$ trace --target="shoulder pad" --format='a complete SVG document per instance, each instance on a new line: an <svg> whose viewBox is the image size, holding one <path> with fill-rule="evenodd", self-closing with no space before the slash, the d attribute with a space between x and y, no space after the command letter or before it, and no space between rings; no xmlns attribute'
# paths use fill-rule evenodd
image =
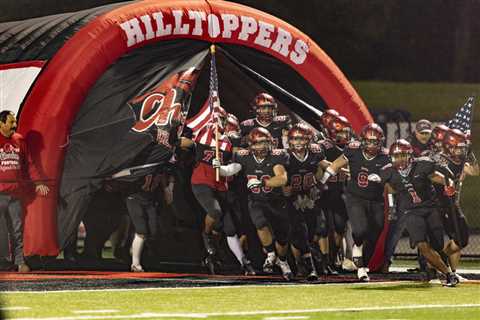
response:
<svg viewBox="0 0 480 320"><path fill-rule="evenodd" d="M240 156L246 156L250 154L250 151L247 149L240 149L236 151L236 154Z"/></svg>
<svg viewBox="0 0 480 320"><path fill-rule="evenodd" d="M360 141L353 141L349 143L348 146L348 147L352 149L356 149L360 148L361 144Z"/></svg>
<svg viewBox="0 0 480 320"><path fill-rule="evenodd" d="M320 145L316 144L311 144L309 148L309 150L313 153L321 153L322 151L322 147Z"/></svg>
<svg viewBox="0 0 480 320"><path fill-rule="evenodd" d="M415 158L414 161L417 162L425 161L428 162L434 162L432 158L425 156L420 156L422 157Z"/></svg>
<svg viewBox="0 0 480 320"><path fill-rule="evenodd" d="M280 116L275 116L273 120L273 122L290 122L290 116L288 115L278 115Z"/></svg>
<svg viewBox="0 0 480 320"><path fill-rule="evenodd" d="M387 164L381 168L381 170L385 170L393 167L392 163L389 163Z"/></svg>
<svg viewBox="0 0 480 320"><path fill-rule="evenodd" d="M255 125L254 120L255 119L248 119L246 120L245 120L242 122L241 123L242 126L253 126Z"/></svg>
<svg viewBox="0 0 480 320"><path fill-rule="evenodd" d="M273 149L271 152L271 154L275 156L284 155L288 155L287 151L284 149Z"/></svg>
<svg viewBox="0 0 480 320"><path fill-rule="evenodd" d="M334 147L334 145L332 141L328 139L324 139L324 140L319 141L319 145L320 144L326 149L330 149Z"/></svg>

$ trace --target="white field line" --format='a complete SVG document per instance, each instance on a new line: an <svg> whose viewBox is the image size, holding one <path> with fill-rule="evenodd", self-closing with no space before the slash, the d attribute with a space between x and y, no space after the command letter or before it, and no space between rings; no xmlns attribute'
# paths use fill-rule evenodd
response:
<svg viewBox="0 0 480 320"><path fill-rule="evenodd" d="M17 306L13 306L11 307L0 307L0 310L3 311L16 311L29 310L32 308L28 307Z"/></svg>
<svg viewBox="0 0 480 320"><path fill-rule="evenodd" d="M480 269L457 269L457 271L456 272L461 275L464 274L480 274ZM394 272L407 272L407 268L408 269L413 267L391 267L390 266L389 271Z"/></svg>
<svg viewBox="0 0 480 320"><path fill-rule="evenodd" d="M422 284L418 281L393 281L377 282L374 281L370 282L339 283L304 283L282 284L267 284L233 285L210 286L200 287L163 287L157 288L153 287L149 288L122 288L100 289L83 289L61 290L29 291L25 290L21 291L0 291L1 294L47 294L81 292L114 292L137 291L151 291L174 290L183 290L226 289L232 289L255 288L262 287L266 288L295 287L333 286L357 286L380 285L405 284L409 283L414 284Z"/></svg>
<svg viewBox="0 0 480 320"><path fill-rule="evenodd" d="M303 319L308 319L311 317L307 316L285 316L283 317L266 317L262 319L265 320L286 320Z"/></svg>
<svg viewBox="0 0 480 320"><path fill-rule="evenodd" d="M77 314L84 314L101 313L115 313L120 311L113 309L106 309L104 310L72 310L72 313Z"/></svg>
<svg viewBox="0 0 480 320"><path fill-rule="evenodd" d="M16 320L82 320L105 319L131 319L142 318L144 319L153 318L207 318L210 316L247 316L279 314L295 314L310 313L333 312L351 312L374 311L405 310L427 309L446 308L460 309L461 308L479 308L480 304L436 304L432 305L412 305L376 307L360 307L338 308L299 309L287 310L271 310L249 311L227 312L203 313L145 313L126 315L90 315L58 317L38 318L10 318Z"/></svg>

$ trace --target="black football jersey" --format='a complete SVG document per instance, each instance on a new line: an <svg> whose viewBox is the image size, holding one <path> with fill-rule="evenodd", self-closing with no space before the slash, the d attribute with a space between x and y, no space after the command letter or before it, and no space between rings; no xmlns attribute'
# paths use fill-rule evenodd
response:
<svg viewBox="0 0 480 320"><path fill-rule="evenodd" d="M289 163L289 158L288 154L285 150L275 149L262 161L259 163L249 150L241 150L235 153L235 162L241 164L242 169L240 174L248 179L252 179L255 178L259 180L266 180L274 176L273 166L274 167L279 164L287 168ZM282 188L272 188L265 186L251 189L249 195L250 199L258 200L262 200L274 198L282 196Z"/></svg>
<svg viewBox="0 0 480 320"><path fill-rule="evenodd" d="M369 160L365 157L358 141L354 141L347 145L344 150L344 155L348 160L350 171L351 179L348 181L346 190L351 194L363 199L377 201L383 201L383 186L377 182L372 182L367 179L370 174L379 174L382 167L389 163L390 159L385 150L383 150L374 158Z"/></svg>
<svg viewBox="0 0 480 320"><path fill-rule="evenodd" d="M404 176L390 164L386 165L381 171L380 176L382 180L382 183L389 183L396 192L398 206L401 211L417 208L431 208L436 206L436 197L435 190L429 176L436 171L442 170L434 161L427 157L415 158L409 173Z"/></svg>
<svg viewBox="0 0 480 320"><path fill-rule="evenodd" d="M316 185L316 177L315 177L319 163L326 158L321 146L316 144L311 144L304 159L300 159L290 150L288 151L290 156L289 159L289 164L287 168L289 180L289 184L292 188L292 195L308 193L313 186Z"/></svg>
<svg viewBox="0 0 480 320"><path fill-rule="evenodd" d="M268 130L274 139L274 143L273 148L284 148L282 137L283 137L283 130L289 130L291 126L291 119L289 115L282 115L274 117L272 122L268 126L264 126L259 123L256 118L248 119L244 121L240 124L242 136L242 146L248 146L247 137L251 130L257 127L262 127Z"/></svg>
<svg viewBox="0 0 480 320"><path fill-rule="evenodd" d="M346 182L348 178L347 174L341 170L336 175L329 178L327 182L328 188L327 192L343 192L344 187ZM336 145L331 139L325 139L320 142L320 144L324 149L326 160L332 162L338 158L339 156L343 154L343 150Z"/></svg>

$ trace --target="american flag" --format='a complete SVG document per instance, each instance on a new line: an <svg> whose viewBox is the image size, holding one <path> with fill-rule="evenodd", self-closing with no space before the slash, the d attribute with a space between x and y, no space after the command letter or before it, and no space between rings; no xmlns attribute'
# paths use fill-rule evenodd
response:
<svg viewBox="0 0 480 320"><path fill-rule="evenodd" d="M472 124L473 112L474 97L469 97L466 102L455 115L454 118L447 123L447 126L452 129L458 129L467 134L471 134L471 128Z"/></svg>
<svg viewBox="0 0 480 320"><path fill-rule="evenodd" d="M194 116L186 121L187 126L193 130L193 140L198 143L214 147L216 146L215 133L215 127L219 124L218 111L220 107L220 102L218 94L218 79L216 67L215 55L213 52L211 56L210 70L209 97L199 112ZM219 140L219 148L224 151L231 151L232 147L229 138L222 134Z"/></svg>

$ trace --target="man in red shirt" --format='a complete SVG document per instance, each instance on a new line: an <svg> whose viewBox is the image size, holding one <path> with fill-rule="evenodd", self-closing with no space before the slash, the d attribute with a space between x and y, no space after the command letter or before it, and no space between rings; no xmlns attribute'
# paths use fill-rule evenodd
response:
<svg viewBox="0 0 480 320"><path fill-rule="evenodd" d="M27 146L22 136L15 132L17 125L15 114L9 110L0 111L0 215L5 215L6 220L13 246L14 262L17 267L19 272L27 272L31 270L26 263L23 254L23 236L22 207L21 200L27 189L27 184L29 180L38 181L40 176L32 162L27 150ZM42 196L46 196L49 191L49 187L41 183L35 183L35 189L36 193ZM29 176L29 167L32 175L31 179Z"/></svg>

